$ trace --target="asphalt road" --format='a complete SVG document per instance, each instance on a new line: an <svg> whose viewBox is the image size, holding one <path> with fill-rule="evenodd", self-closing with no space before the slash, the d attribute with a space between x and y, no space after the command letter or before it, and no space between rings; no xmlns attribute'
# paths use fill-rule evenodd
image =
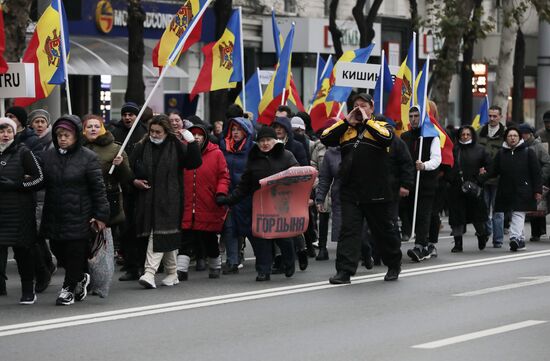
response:
<svg viewBox="0 0 550 361"><path fill-rule="evenodd" d="M507 248L478 251L476 241L471 234L465 239L464 254L452 254L448 227L441 232L438 257L416 265L403 258L403 272L398 282L384 282L385 267L377 267L369 271L361 267L349 286L332 286L326 281L334 272L335 244L331 244L331 261L320 262L310 259L310 266L290 279L280 275L265 283L256 283L253 260L248 260L240 274L209 280L206 272L191 272L189 281L171 288L161 287L155 290L144 290L135 282L113 282L111 294L107 299L90 296L83 302L67 307L55 307L55 299L62 282L62 270L58 271L50 287L33 306L18 306L19 282L14 263L9 263L8 297L0 297L0 360L164 360L461 360L537 361L550 359L550 306L550 240L528 244L525 252L510 253ZM402 244L404 253L411 244Z"/></svg>

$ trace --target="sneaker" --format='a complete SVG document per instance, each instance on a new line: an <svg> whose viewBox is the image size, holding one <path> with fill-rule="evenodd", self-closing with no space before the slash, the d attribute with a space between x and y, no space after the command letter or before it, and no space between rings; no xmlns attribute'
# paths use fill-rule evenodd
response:
<svg viewBox="0 0 550 361"><path fill-rule="evenodd" d="M384 281L393 281L397 280L401 271L401 267L391 267L393 268L388 268L388 270L384 278Z"/></svg>
<svg viewBox="0 0 550 361"><path fill-rule="evenodd" d="M177 273L172 273L174 274L169 274L161 281L162 285L170 287L171 286L177 285L179 283L179 279ZM140 282L141 284L141 280L140 278Z"/></svg>
<svg viewBox="0 0 550 361"><path fill-rule="evenodd" d="M90 276L88 273L84 273L84 278L78 283L77 284L75 288L75 300L77 301L81 301L86 298L87 294L87 288L90 282Z"/></svg>
<svg viewBox="0 0 550 361"><path fill-rule="evenodd" d="M27 294L23 294L21 298L20 299L19 304L24 305L30 305L34 304L37 299L37 297L35 293L29 293Z"/></svg>
<svg viewBox="0 0 550 361"><path fill-rule="evenodd" d="M143 276L140 277L139 281L138 281L140 285L147 289L155 289L156 287L154 274L150 273L144 273Z"/></svg>
<svg viewBox="0 0 550 361"><path fill-rule="evenodd" d="M68 287L64 287L66 288L62 288L60 292L56 301L56 305L69 305L73 304L75 299L74 297L74 293L70 291Z"/></svg>
<svg viewBox="0 0 550 361"><path fill-rule="evenodd" d="M526 244L525 246L525 241L521 240L519 240L518 243L518 247L517 249L518 251L525 250Z"/></svg>
<svg viewBox="0 0 550 361"><path fill-rule="evenodd" d="M332 284L347 284L351 283L350 278L351 274L345 271L338 271L336 275L330 278L329 279L329 283Z"/></svg>
<svg viewBox="0 0 550 361"><path fill-rule="evenodd" d="M434 244L429 244L428 249L429 256L428 258L434 257L435 259L438 255L437 250Z"/></svg>
<svg viewBox="0 0 550 361"><path fill-rule="evenodd" d="M329 259L329 255L328 251L326 247L322 247L318 249L320 250L319 251L317 255L316 260L319 261L327 260Z"/></svg>
<svg viewBox="0 0 550 361"><path fill-rule="evenodd" d="M239 273L239 269L238 265L234 265L226 263L222 272L224 275L233 274L237 274Z"/></svg>
<svg viewBox="0 0 550 361"><path fill-rule="evenodd" d="M540 241L540 237L536 236L534 236L530 238L530 242L538 242Z"/></svg>
<svg viewBox="0 0 550 361"><path fill-rule="evenodd" d="M401 238L401 242L408 242L410 240L410 236L406 234L402 234Z"/></svg>
<svg viewBox="0 0 550 361"><path fill-rule="evenodd" d="M177 272L178 280L181 281L187 281L188 279L188 272L178 270Z"/></svg>
<svg viewBox="0 0 550 361"><path fill-rule="evenodd" d="M497 243L493 243L493 248L502 248L502 242L495 242Z"/></svg>
<svg viewBox="0 0 550 361"><path fill-rule="evenodd" d="M262 273L258 273L257 278L256 276L256 281L259 282L270 281L270 274Z"/></svg>
<svg viewBox="0 0 550 361"><path fill-rule="evenodd" d="M428 259L430 258L430 254L427 248L422 247L423 248L418 247L415 247L407 251L407 255L411 258L412 261L416 262L420 262L423 260Z"/></svg>
<svg viewBox="0 0 550 361"><path fill-rule="evenodd" d="M519 243L517 239L513 238L511 238L509 243L510 249L510 251L514 251L513 252L517 251L519 247Z"/></svg>

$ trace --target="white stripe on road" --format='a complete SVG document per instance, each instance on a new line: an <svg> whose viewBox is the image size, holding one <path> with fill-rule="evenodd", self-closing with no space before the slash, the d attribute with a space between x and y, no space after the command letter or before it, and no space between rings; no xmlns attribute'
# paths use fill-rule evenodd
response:
<svg viewBox="0 0 550 361"><path fill-rule="evenodd" d="M524 282L510 284L488 288L456 294L452 296L465 297L483 295L491 293L524 287L530 286L537 285L550 282L550 276L540 276L536 277L521 277L523 278L532 279L532 281L528 281Z"/></svg>
<svg viewBox="0 0 550 361"><path fill-rule="evenodd" d="M545 323L548 321L528 320L521 322L515 323L503 326L462 335L422 344L413 346L411 348L428 349L433 349L451 345L481 338L494 335L512 331Z"/></svg>
<svg viewBox="0 0 550 361"><path fill-rule="evenodd" d="M0 337L74 326L131 318L218 305L266 298L314 291L338 287L325 281L245 292L174 302L123 309L96 313L31 322L0 326ZM416 268L402 271L400 278L466 268L470 268L502 263L511 262L550 256L550 250L530 252L447 264ZM367 283L383 280L384 272L352 278L352 285Z"/></svg>

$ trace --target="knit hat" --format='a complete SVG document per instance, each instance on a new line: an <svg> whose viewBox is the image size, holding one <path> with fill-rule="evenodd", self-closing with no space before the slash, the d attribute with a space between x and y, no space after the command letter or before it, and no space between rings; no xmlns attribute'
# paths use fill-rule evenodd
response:
<svg viewBox="0 0 550 361"><path fill-rule="evenodd" d="M11 119L6 117L2 117L1 119L0 117L0 126L5 125L12 127L14 134L17 132L17 126L15 122Z"/></svg>
<svg viewBox="0 0 550 361"><path fill-rule="evenodd" d="M6 110L5 115L11 114L15 116L23 128L27 126L27 113L24 108L16 106L12 107L11 107Z"/></svg>
<svg viewBox="0 0 550 361"><path fill-rule="evenodd" d="M136 103L132 102L128 102L124 104L121 109L121 114L127 113L131 113L137 116L139 113L140 109L138 105Z"/></svg>
<svg viewBox="0 0 550 361"><path fill-rule="evenodd" d="M59 128L65 129L72 132L76 134L77 130L75 124L68 120L62 119L60 120L59 120L55 123L54 132Z"/></svg>
<svg viewBox="0 0 550 361"><path fill-rule="evenodd" d="M291 119L291 126L293 130L296 129L306 130L305 124L302 118L296 116Z"/></svg>
<svg viewBox="0 0 550 361"><path fill-rule="evenodd" d="M275 131L272 127L267 126L263 126L258 132L256 140L258 141L263 138L270 138L277 139L277 135Z"/></svg>
<svg viewBox="0 0 550 361"><path fill-rule="evenodd" d="M543 121L546 122L550 122L550 111L546 111L543 115Z"/></svg>
<svg viewBox="0 0 550 361"><path fill-rule="evenodd" d="M535 132L535 131L532 126L526 123L521 123L518 128L521 135L522 134L527 134L531 133L534 134Z"/></svg>
<svg viewBox="0 0 550 361"><path fill-rule="evenodd" d="M33 110L28 116L29 123L32 125L32 123L36 118L40 118L40 117L45 119L48 125L51 123L50 113L43 109L35 109L37 110Z"/></svg>

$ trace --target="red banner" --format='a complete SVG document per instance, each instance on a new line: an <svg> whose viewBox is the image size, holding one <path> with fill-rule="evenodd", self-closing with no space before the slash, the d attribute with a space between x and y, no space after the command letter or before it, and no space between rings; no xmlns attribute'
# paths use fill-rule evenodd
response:
<svg viewBox="0 0 550 361"><path fill-rule="evenodd" d="M260 180L261 188L254 193L253 204L252 232L254 236L262 238L271 239L293 237L304 233L307 229L309 221L308 203L313 184L317 176L317 170L309 165L304 167L294 167L266 178Z"/></svg>

